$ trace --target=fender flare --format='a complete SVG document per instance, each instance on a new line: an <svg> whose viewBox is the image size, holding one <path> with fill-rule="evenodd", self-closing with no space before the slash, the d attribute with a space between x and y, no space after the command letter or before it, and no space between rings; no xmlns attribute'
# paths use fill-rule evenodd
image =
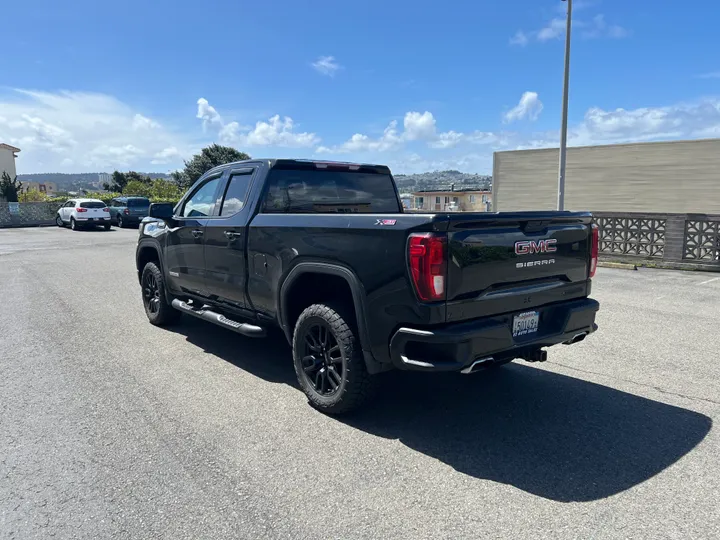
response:
<svg viewBox="0 0 720 540"><path fill-rule="evenodd" d="M348 268L337 264L322 262L301 262L291 268L279 289L278 310L278 318L281 327L289 343L292 343L292 330L287 319L288 307L288 294L293 283L301 276L308 273L333 275L343 278L348 284L351 290L360 340L362 349L366 354L370 352L370 343L367 328L367 322L365 304L366 293L363 286L356 274Z"/></svg>

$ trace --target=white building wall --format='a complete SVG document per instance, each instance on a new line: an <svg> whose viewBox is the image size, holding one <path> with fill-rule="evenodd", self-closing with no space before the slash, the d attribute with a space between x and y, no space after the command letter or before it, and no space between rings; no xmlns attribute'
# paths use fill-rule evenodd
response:
<svg viewBox="0 0 720 540"><path fill-rule="evenodd" d="M13 152L9 150L4 148L0 148L0 177L2 177L2 173L5 172L12 178L16 177L16 173L15 158Z"/></svg>
<svg viewBox="0 0 720 540"><path fill-rule="evenodd" d="M565 208L569 210L632 212L709 213L720 213L720 139L628 144L569 148L567 158ZM555 210L557 203L558 149L544 149L500 152L494 154L493 198L495 211L534 210Z"/></svg>

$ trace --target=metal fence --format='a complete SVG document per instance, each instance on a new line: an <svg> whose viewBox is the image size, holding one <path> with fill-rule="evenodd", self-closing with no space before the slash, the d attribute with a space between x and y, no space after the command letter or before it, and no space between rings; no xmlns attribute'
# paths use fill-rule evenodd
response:
<svg viewBox="0 0 720 540"><path fill-rule="evenodd" d="M631 259L654 260L677 263L687 263L701 265L720 266L720 215L704 214L619 213L615 212L593 212L594 219L599 228L600 250L601 256L612 256Z"/></svg>

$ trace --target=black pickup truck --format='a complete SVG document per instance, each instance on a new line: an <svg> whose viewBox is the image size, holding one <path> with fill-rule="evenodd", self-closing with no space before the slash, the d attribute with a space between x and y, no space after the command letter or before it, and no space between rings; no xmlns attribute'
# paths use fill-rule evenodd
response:
<svg viewBox="0 0 720 540"><path fill-rule="evenodd" d="M390 170L386 166L282 159L240 161L212 169L196 182L177 205L154 204L141 225L136 255L137 269L146 313L151 323L161 326L176 321L183 312L249 337L264 337L269 326L278 325L291 345L298 381L312 404L327 413L342 413L357 407L371 395L378 373L391 369L469 373L518 359L545 361L547 346L580 342L594 330L598 302L589 298L597 261L598 237L589 213L569 212L477 213L408 213L403 210Z"/></svg>

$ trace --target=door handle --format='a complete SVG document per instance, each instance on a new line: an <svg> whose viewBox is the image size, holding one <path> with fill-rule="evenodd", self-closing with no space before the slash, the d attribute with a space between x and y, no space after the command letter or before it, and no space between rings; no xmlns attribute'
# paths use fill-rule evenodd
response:
<svg viewBox="0 0 720 540"><path fill-rule="evenodd" d="M224 231L224 234L228 240L232 241L241 236L241 235L242 234L231 231Z"/></svg>
<svg viewBox="0 0 720 540"><path fill-rule="evenodd" d="M199 238L203 235L203 231L201 230L199 230L195 229L197 230L192 230L191 233L195 239Z"/></svg>

